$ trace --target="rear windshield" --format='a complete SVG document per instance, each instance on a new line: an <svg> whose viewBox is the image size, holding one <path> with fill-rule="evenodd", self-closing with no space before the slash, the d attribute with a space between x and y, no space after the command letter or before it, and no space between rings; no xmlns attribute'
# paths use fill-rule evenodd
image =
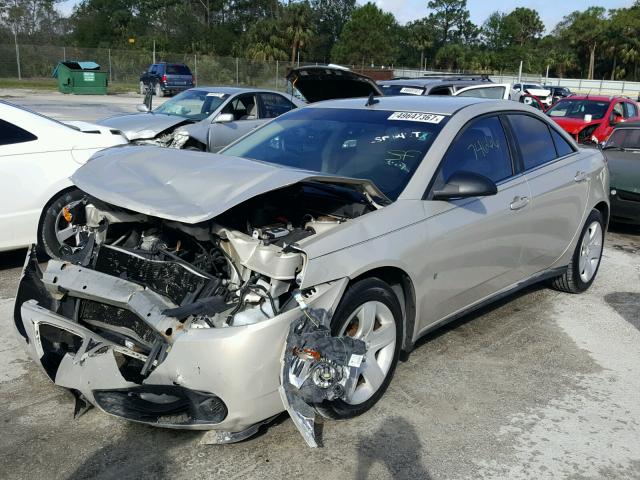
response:
<svg viewBox="0 0 640 480"><path fill-rule="evenodd" d="M625 128L614 130L607 142L606 146L611 147L618 147L626 149L640 149L640 128Z"/></svg>
<svg viewBox="0 0 640 480"><path fill-rule="evenodd" d="M561 100L546 113L552 117L579 118L583 118L588 115L594 120L603 118L606 113L610 103L607 101L569 99L571 98Z"/></svg>
<svg viewBox="0 0 640 480"><path fill-rule="evenodd" d="M437 114L330 108L305 108L292 111L283 115L223 150L223 154L248 158L279 165L348 177L371 180L390 200L395 200L406 186L449 117Z"/></svg>
<svg viewBox="0 0 640 480"><path fill-rule="evenodd" d="M191 71L189 69L186 65L174 64L167 65L167 67L166 74L183 75L191 75Z"/></svg>
<svg viewBox="0 0 640 480"><path fill-rule="evenodd" d="M425 90L424 88L418 86L404 85L395 85L379 85L381 88L385 96L412 95L423 95Z"/></svg>

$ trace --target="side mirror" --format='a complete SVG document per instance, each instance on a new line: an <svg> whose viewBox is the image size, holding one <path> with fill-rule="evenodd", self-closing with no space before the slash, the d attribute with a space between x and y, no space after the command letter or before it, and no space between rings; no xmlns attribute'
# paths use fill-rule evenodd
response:
<svg viewBox="0 0 640 480"><path fill-rule="evenodd" d="M141 104L136 106L137 111L138 111L142 113L146 113L150 111L147 105Z"/></svg>
<svg viewBox="0 0 640 480"><path fill-rule="evenodd" d="M466 171L458 171L453 174L442 188L433 192L433 200L445 200L460 199L464 198L489 196L497 194L497 186L492 180L482 175Z"/></svg>
<svg viewBox="0 0 640 480"><path fill-rule="evenodd" d="M234 115L229 113L221 113L217 115L213 121L215 123L226 123L233 122L235 119Z"/></svg>

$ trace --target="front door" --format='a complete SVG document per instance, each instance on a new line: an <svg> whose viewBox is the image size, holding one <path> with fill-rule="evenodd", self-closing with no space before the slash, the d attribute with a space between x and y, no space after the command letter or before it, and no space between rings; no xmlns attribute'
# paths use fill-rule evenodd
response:
<svg viewBox="0 0 640 480"><path fill-rule="evenodd" d="M425 294L420 329L425 328L519 281L523 277L519 268L523 237L528 234L529 226L528 220L530 193L526 179L522 176L514 176L515 167L501 119L497 116L488 116L472 121L456 138L442 161L432 191L440 187L456 171L469 171L486 176L498 185L498 193L493 196L455 200L450 202L429 200L429 193L424 203L427 219L425 223L425 263L428 269L425 273Z"/></svg>
<svg viewBox="0 0 640 480"><path fill-rule="evenodd" d="M216 152L227 145L264 123L265 119L260 118L258 104L256 94L252 93L242 94L232 98L222 110L220 114L233 114L234 120L230 122L219 123L214 120L210 125L209 132L209 151Z"/></svg>

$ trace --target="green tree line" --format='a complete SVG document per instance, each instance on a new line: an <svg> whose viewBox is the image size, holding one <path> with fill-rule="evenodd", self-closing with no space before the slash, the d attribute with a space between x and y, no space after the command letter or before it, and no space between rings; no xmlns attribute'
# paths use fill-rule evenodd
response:
<svg viewBox="0 0 640 480"><path fill-rule="evenodd" d="M480 26L472 23L466 0L429 0L424 3L425 17L401 25L392 13L383 11L372 2L359 6L352 0L81 0L67 18L56 9L57 0L0 0L0 43L12 43L16 37L22 43L151 50L153 43L158 51L196 53L270 61L338 63L361 66L402 66L485 72L514 72L523 60L525 72L543 73L549 66L551 76L639 80L640 42L640 0L628 7L609 10L596 6L569 13L556 25L544 25L536 9L518 7L508 12L494 11Z"/></svg>

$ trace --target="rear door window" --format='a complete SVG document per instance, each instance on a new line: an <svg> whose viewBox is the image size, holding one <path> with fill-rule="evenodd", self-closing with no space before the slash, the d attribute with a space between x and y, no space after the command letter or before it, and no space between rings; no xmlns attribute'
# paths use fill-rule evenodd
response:
<svg viewBox="0 0 640 480"><path fill-rule="evenodd" d="M511 114L507 116L511 125L524 165L525 170L529 170L536 167L551 161L557 158L556 148L549 129L548 125L542 121L532 116L521 114Z"/></svg>
<svg viewBox="0 0 640 480"><path fill-rule="evenodd" d="M501 181L513 175L512 163L509 148L503 127L498 117L493 116L479 119L468 125L462 133L454 141L443 160L437 183L445 184L453 174L460 171L472 172L485 176L495 182Z"/></svg>
<svg viewBox="0 0 640 480"><path fill-rule="evenodd" d="M3 120L0 120L0 145L8 145L28 142L37 140L37 137L31 133L13 124Z"/></svg>
<svg viewBox="0 0 640 480"><path fill-rule="evenodd" d="M629 118L636 117L638 114L636 105L633 104L629 102L624 102L623 107L624 105L624 118Z"/></svg>
<svg viewBox="0 0 640 480"><path fill-rule="evenodd" d="M263 113L262 118L275 118L280 115L287 112L295 107L295 105L281 95L273 93L261 93L260 97L262 101Z"/></svg>

